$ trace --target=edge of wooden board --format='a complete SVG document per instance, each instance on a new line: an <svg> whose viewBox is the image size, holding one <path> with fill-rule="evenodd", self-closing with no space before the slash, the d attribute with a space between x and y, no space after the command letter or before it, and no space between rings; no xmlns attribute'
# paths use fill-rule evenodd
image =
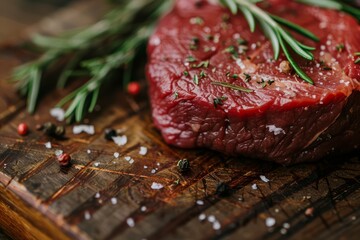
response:
<svg viewBox="0 0 360 240"><path fill-rule="evenodd" d="M43 239L62 239L66 240L71 239L85 240L90 238L82 232L75 226L70 226L66 224L62 217L57 215L50 211L48 207L43 204L29 193L24 186L0 172L0 213L1 211L0 225L4 227L4 231L9 235L15 239L28 239L32 240ZM23 224L18 224L20 222Z"/></svg>

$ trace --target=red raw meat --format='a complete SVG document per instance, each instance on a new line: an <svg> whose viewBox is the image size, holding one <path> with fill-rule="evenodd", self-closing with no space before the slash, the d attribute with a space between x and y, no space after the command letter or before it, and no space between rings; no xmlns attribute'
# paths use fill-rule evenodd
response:
<svg viewBox="0 0 360 240"><path fill-rule="evenodd" d="M292 33L298 40L317 49L314 53L315 61L308 61L294 54L293 55L302 68L314 81L316 85L310 85L291 72L282 72L279 66L286 58L282 53L277 61L273 60L273 51L270 43L258 27L254 33L250 32L247 22L241 14L234 16L227 10L209 1L189 0L178 0L173 10L161 20L155 33L149 40L147 74L150 85L150 95L154 122L167 143L183 148L197 148L204 147L232 155L239 155L274 161L285 164L317 160L329 154L345 153L357 149L360 143L360 64L355 64L354 52L360 52L360 28L356 20L350 16L339 12L303 5L292 1L274 0L266 5L258 5L266 10L300 25L316 34L321 39L317 43ZM212 84L210 82L225 82L253 90L251 94Z"/></svg>

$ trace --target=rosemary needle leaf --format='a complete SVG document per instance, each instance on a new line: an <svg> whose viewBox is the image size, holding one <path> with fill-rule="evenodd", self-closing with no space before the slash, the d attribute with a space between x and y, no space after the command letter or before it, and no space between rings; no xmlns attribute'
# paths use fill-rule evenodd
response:
<svg viewBox="0 0 360 240"><path fill-rule="evenodd" d="M238 8L236 4L233 0L220 0L222 4L228 7L232 13L232 14L236 15L238 11Z"/></svg>
<svg viewBox="0 0 360 240"><path fill-rule="evenodd" d="M89 107L89 111L91 114L94 110L99 96L100 88L96 88L98 89L95 89L93 93L91 98L91 102Z"/></svg>
<svg viewBox="0 0 360 240"><path fill-rule="evenodd" d="M313 85L314 83L312 79L302 70L292 57L287 48L284 42L281 37L279 32L277 32L278 38L283 51L285 55L289 61L290 63L293 67L296 73L304 80L309 83Z"/></svg>
<svg viewBox="0 0 360 240"><path fill-rule="evenodd" d="M297 41L289 34L284 30L280 28L279 27L278 31L280 38L283 38L285 42L287 42L292 49L299 55L308 60L313 60L313 56L312 53L306 50L305 50L300 46L299 46Z"/></svg>
<svg viewBox="0 0 360 240"><path fill-rule="evenodd" d="M212 81L211 83L212 85L216 85L228 88L235 90L241 91L243 92L250 93L254 91L250 89L249 89L236 85L224 82L220 82Z"/></svg>
<svg viewBox="0 0 360 240"><path fill-rule="evenodd" d="M262 21L259 21L265 34L270 40L271 41L274 53L274 59L278 59L280 52L280 46L279 41L276 34L269 24L264 21L260 20Z"/></svg>
<svg viewBox="0 0 360 240"><path fill-rule="evenodd" d="M311 32L302 27L287 20L283 18L279 17L275 15L270 15L272 19L273 19L277 22L287 27L310 39L317 42L319 41L319 38Z"/></svg>
<svg viewBox="0 0 360 240"><path fill-rule="evenodd" d="M250 11L250 10L245 7L244 7L240 5L239 4L239 8L242 12L249 25L251 32L254 32L255 30L255 20L253 15Z"/></svg>
<svg viewBox="0 0 360 240"><path fill-rule="evenodd" d="M38 68L36 66L32 68L29 75L30 92L28 96L28 102L29 102L28 106L28 110L31 114L32 113L35 111L36 103L38 96L40 88L41 76L41 74Z"/></svg>

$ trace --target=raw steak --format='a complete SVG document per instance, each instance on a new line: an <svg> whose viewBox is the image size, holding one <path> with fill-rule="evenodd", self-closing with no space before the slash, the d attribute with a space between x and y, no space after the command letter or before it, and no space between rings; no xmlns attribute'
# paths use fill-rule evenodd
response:
<svg viewBox="0 0 360 240"><path fill-rule="evenodd" d="M208 148L231 155L239 155L278 162L284 164L318 160L326 155L343 153L356 150L360 144L360 64L355 64L354 52L360 52L360 28L356 20L346 14L299 4L292 1L274 0L259 6L268 11L298 24L315 33L321 40L317 43L293 34L299 41L317 48L314 52L315 61L307 61L293 54L300 66L314 80L315 85L308 84L287 68L286 58L282 54L277 61L273 61L273 51L270 43L259 28L252 34L245 19L241 14L234 16L227 10L209 1L187 0L178 0L173 10L161 20L155 33L149 40L147 74L150 85L150 95L154 122L167 143L183 148ZM218 82L231 84L253 90L249 93L220 86Z"/></svg>

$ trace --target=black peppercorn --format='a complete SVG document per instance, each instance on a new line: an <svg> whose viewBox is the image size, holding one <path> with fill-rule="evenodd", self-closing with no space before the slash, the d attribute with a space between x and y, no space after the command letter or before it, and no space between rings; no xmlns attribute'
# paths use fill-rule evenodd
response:
<svg viewBox="0 0 360 240"><path fill-rule="evenodd" d="M106 130L105 128L104 136L106 140L112 141L114 136L115 138L117 135L117 133L114 129L108 128Z"/></svg>
<svg viewBox="0 0 360 240"><path fill-rule="evenodd" d="M182 159L178 161L177 166L180 172L183 173L184 173L190 170L190 164L188 160L186 159Z"/></svg>
<svg viewBox="0 0 360 240"><path fill-rule="evenodd" d="M225 197L229 195L230 193L230 189L228 185L226 183L222 182L218 184L216 190L216 195L220 197Z"/></svg>
<svg viewBox="0 0 360 240"><path fill-rule="evenodd" d="M58 126L55 128L54 135L55 137L59 137L59 138L64 136L66 131L64 126Z"/></svg>
<svg viewBox="0 0 360 240"><path fill-rule="evenodd" d="M46 122L43 126L43 130L45 134L50 135L54 135L56 129L56 125L50 122Z"/></svg>

